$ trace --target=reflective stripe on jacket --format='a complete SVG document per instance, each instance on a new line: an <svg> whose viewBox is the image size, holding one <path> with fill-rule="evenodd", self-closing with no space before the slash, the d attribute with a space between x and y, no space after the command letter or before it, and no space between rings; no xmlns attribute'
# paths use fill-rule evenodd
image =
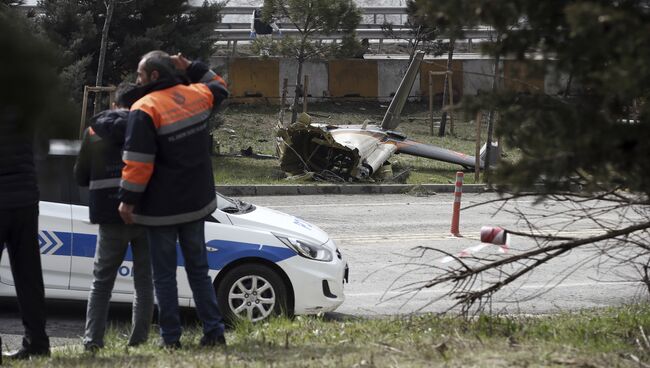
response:
<svg viewBox="0 0 650 368"><path fill-rule="evenodd" d="M207 83L190 84L162 82L133 105L129 114L125 146L122 158L125 164L122 174L120 197L124 203L135 204L134 219L136 223L153 226L183 223L202 219L215 210L216 206L210 149L212 143L207 120L212 112L228 95L224 81L201 64L193 63L188 72L191 79L198 81L208 79ZM200 77L192 79L192 74L197 75L196 70L202 70Z"/></svg>

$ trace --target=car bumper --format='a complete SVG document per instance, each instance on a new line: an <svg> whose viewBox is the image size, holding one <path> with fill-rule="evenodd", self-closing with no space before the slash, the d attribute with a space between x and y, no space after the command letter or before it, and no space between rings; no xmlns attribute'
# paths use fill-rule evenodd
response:
<svg viewBox="0 0 650 368"><path fill-rule="evenodd" d="M345 298L344 293L344 282L347 282L348 266L344 257L337 252L332 261L328 262L315 261L300 256L292 257L279 263L291 281L295 297L294 314L312 314L333 311L344 302Z"/></svg>

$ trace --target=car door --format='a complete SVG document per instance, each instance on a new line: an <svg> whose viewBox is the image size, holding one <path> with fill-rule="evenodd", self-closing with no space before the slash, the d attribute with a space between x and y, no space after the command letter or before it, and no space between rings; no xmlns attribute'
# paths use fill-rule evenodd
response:
<svg viewBox="0 0 650 368"><path fill-rule="evenodd" d="M98 237L98 225L90 223L87 206L72 205L72 226L73 230L72 251L72 259L70 287L75 290L90 290L93 279L93 272L94 260ZM134 291L133 284L132 261L132 255L129 247L124 260L118 269L117 275L112 293L117 293L132 294Z"/></svg>
<svg viewBox="0 0 650 368"><path fill-rule="evenodd" d="M69 289L71 259L72 240L71 217L71 204L47 202L39 202L39 224L38 239L41 256L41 260L44 284L46 289ZM0 281L6 284L13 285L13 278L10 269L8 256L5 253L0 264Z"/></svg>

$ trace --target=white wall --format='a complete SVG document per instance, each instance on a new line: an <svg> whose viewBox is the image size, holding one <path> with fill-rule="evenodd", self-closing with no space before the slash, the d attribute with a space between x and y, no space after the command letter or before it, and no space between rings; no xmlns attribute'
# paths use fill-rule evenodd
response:
<svg viewBox="0 0 650 368"><path fill-rule="evenodd" d="M408 67L408 59L401 59L399 60L377 60L378 68L378 93L380 101L390 101L391 97L390 96L396 92L403 77ZM420 88L420 78L418 72L409 96L417 96L421 95Z"/></svg>
<svg viewBox="0 0 650 368"><path fill-rule="evenodd" d="M569 77L568 74L561 73L557 72L556 68L550 65L548 69L545 74L544 83L544 88L546 94L553 95L564 93ZM576 86L574 84L572 90L574 90Z"/></svg>
<svg viewBox="0 0 650 368"><path fill-rule="evenodd" d="M303 63L303 83L305 74L309 77L308 86L308 95L310 95L314 98L321 98L328 93L328 72L327 63L324 61L310 61ZM295 59L281 59L279 67L279 91L278 96L282 96L282 89L283 79L287 77L289 86L295 85L296 79L295 81L298 64ZM287 98L293 98L295 87L289 87L288 90Z"/></svg>
<svg viewBox="0 0 650 368"><path fill-rule="evenodd" d="M463 94L469 96L477 94L479 90L486 92L491 91L492 87L494 60L483 59L481 60L463 60Z"/></svg>

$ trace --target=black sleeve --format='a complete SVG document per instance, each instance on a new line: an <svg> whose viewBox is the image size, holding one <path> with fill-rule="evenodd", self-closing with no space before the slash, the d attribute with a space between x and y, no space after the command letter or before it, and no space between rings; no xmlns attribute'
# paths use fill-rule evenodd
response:
<svg viewBox="0 0 650 368"><path fill-rule="evenodd" d="M218 109L221 104L228 98L229 93L226 87L218 80L212 80L206 84L212 93L214 98L213 103L213 110Z"/></svg>
<svg viewBox="0 0 650 368"><path fill-rule="evenodd" d="M198 61L192 61L188 68L187 67L186 73L192 83L202 82L202 80L206 74L211 71L208 65L202 62Z"/></svg>
<svg viewBox="0 0 650 368"><path fill-rule="evenodd" d="M78 185L84 187L89 186L90 180L91 151L90 144L89 133L87 128L84 133L79 154L78 155L74 167L74 173L75 179Z"/></svg>
<svg viewBox="0 0 650 368"><path fill-rule="evenodd" d="M186 72L192 83L203 83L208 86L213 95L213 110L216 110L222 103L228 97L229 93L226 86L226 82L217 74L210 69L207 64L197 61L193 61L187 69Z"/></svg>

